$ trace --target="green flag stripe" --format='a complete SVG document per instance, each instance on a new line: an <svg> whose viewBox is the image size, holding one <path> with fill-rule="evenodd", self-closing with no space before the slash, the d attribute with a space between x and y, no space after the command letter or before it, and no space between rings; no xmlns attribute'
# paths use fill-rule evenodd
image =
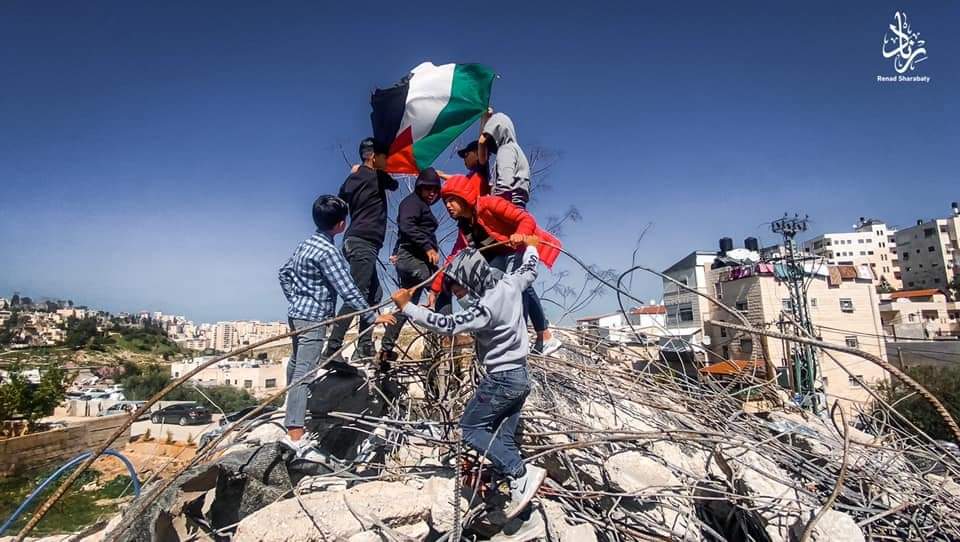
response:
<svg viewBox="0 0 960 542"><path fill-rule="evenodd" d="M438 115L430 132L413 144L413 155L419 169L429 167L440 154L475 121L488 108L494 72L487 67L479 64L457 64L454 71L450 100Z"/></svg>

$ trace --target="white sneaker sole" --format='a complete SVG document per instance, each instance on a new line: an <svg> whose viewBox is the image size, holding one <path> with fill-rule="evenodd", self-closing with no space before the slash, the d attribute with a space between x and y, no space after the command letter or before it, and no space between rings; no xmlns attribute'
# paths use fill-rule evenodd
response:
<svg viewBox="0 0 960 542"><path fill-rule="evenodd" d="M505 516L507 520L512 519L521 513L528 506L535 496L540 487L545 480L547 473L545 469L539 468L533 481L534 485L534 490L530 492L526 498L515 504L513 508L505 510Z"/></svg>

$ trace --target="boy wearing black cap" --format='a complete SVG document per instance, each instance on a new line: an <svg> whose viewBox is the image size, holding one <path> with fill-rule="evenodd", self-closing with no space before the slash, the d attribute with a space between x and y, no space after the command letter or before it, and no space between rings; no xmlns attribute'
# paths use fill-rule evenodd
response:
<svg viewBox="0 0 960 542"><path fill-rule="evenodd" d="M372 138L367 138L360 142L359 151L362 164L347 177L340 189L338 196L349 204L350 224L344 235L343 252L350 266L351 275L368 303L373 306L380 302L382 292L377 273L378 254L383 245L386 231L387 191L395 191L399 185L397 181L384 171L388 148ZM325 356L330 357L342 346L350 320L345 319L334 324L326 346ZM370 334L362 334L357 344L354 358L372 358L374 354L373 342ZM358 326L361 333L369 326L362 320ZM347 314L352 310L342 306L339 315Z"/></svg>
<svg viewBox="0 0 960 542"><path fill-rule="evenodd" d="M440 259L436 234L438 222L430 207L439 199L441 183L441 178L433 167L422 170L415 183L414 191L402 200L399 206L397 222L398 228L398 237L395 250L398 281L402 288L410 288L428 279L436 270ZM382 365L398 359L394 349L401 329L407 319L404 315L399 314L395 323L386 328L381 344L380 361ZM415 304L419 302L421 289L417 289L412 299Z"/></svg>

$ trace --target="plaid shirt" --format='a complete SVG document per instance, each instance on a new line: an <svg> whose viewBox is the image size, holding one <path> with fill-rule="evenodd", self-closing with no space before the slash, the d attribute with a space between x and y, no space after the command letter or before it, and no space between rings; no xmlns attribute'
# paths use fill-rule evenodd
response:
<svg viewBox="0 0 960 542"><path fill-rule="evenodd" d="M285 296L289 302L288 316L291 318L314 321L322 321L332 318L335 313L337 295L343 298L346 304L357 310L364 310L370 307L355 284L344 256L334 245L332 237L325 233L317 232L299 245L291 257L279 270L279 280ZM372 321L375 317L372 311L360 316L363 320Z"/></svg>

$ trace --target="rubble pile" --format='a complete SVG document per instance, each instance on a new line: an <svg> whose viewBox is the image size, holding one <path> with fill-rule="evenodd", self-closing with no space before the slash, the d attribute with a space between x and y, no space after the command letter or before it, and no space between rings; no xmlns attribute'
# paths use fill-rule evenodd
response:
<svg viewBox="0 0 960 542"><path fill-rule="evenodd" d="M602 540L767 541L960 540L960 463L947 447L901 427L883 408L854 417L862 431L834 416L815 417L792 406L781 390L749 373L724 381L696 381L643 354L626 352L631 363L613 362L578 344L572 331L558 356L530 358L533 387L518 434L526 460L548 469L549 477L528 512L507 523L501 516L502 487L472 451L458 443L456 423L477 376L468 345L395 365L387 375L328 383L330 374L313 383L315 398L332 389L347 390L312 406L311 427L322 435L330 461L313 469L297 464L277 442L284 432L274 423L257 423L237 432L217 450L200 450L205 460L184 473L161 495L148 491L105 530L84 540L233 540L237 541L340 540L422 540L579 541ZM770 406L759 413L744 406L747 399Z"/></svg>

